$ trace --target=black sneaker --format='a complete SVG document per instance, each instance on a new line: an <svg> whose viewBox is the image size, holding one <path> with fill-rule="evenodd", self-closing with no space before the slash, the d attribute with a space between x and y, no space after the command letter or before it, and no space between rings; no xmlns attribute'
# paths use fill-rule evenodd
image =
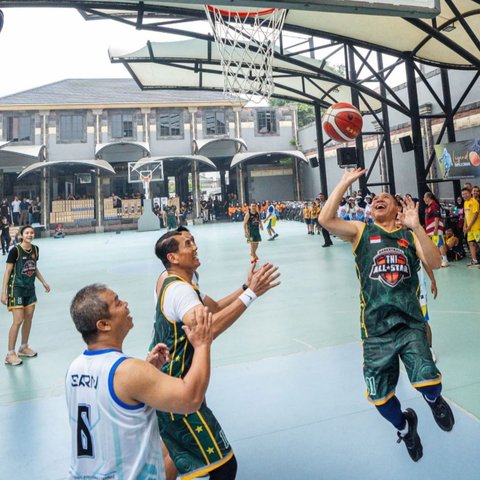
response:
<svg viewBox="0 0 480 480"><path fill-rule="evenodd" d="M448 404L442 396L439 396L434 403L427 401L427 403L430 407L432 411L435 420L437 424L442 430L447 431L451 431L454 425L455 421L452 410Z"/></svg>
<svg viewBox="0 0 480 480"><path fill-rule="evenodd" d="M417 427L418 421L416 413L413 409L408 408L403 413L406 419L408 425L408 429L407 433L403 435L399 432L397 432L398 437L397 444L404 440L408 453L413 461L416 462L422 458L423 454L423 449L420 438L417 432Z"/></svg>

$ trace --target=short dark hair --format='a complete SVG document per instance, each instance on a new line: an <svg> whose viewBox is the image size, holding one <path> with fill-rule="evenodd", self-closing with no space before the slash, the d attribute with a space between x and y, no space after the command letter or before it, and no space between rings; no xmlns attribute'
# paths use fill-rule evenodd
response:
<svg viewBox="0 0 480 480"><path fill-rule="evenodd" d="M109 308L106 302L99 295L109 289L105 284L91 284L79 290L71 302L70 313L76 328L81 334L84 341L88 344L95 339L98 333L96 325L97 321L110 318Z"/></svg>
<svg viewBox="0 0 480 480"><path fill-rule="evenodd" d="M469 191L467 192L471 193L471 190L469 188L465 187L464 187L460 190L463 191Z"/></svg>
<svg viewBox="0 0 480 480"><path fill-rule="evenodd" d="M166 233L158 239L155 245L155 254L162 262L165 268L168 269L171 265L167 257L169 253L174 253L178 252L179 246L178 240L175 237L181 236L181 232L177 229Z"/></svg>

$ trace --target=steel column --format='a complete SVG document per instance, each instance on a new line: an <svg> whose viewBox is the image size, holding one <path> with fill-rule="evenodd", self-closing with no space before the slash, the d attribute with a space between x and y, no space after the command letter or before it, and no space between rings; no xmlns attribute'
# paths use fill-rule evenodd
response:
<svg viewBox="0 0 480 480"><path fill-rule="evenodd" d="M407 82L407 88L410 107L410 114L414 152L416 176L418 192L418 196L421 200L427 191L424 157L421 132L421 127L416 79L415 74L414 61L411 57L405 60L405 66Z"/></svg>
<svg viewBox="0 0 480 480"><path fill-rule="evenodd" d="M319 172L320 182L320 191L328 197L328 190L326 170L325 153L323 142L323 133L321 121L321 108L319 104L315 102L314 106L315 118L315 123L317 143L317 156Z"/></svg>
<svg viewBox="0 0 480 480"><path fill-rule="evenodd" d="M346 45L348 56L348 76L350 81L356 83L357 81L357 73L355 67L355 61L354 50L349 44L347 47ZM358 167L365 168L365 163L363 147L363 136L361 132L355 140L357 155L358 162L357 163ZM355 107L359 109L360 104L359 99L359 93L355 88L351 88L352 103ZM362 176L359 180L359 184L361 192L365 194L367 190L367 180L366 176Z"/></svg>
<svg viewBox="0 0 480 480"><path fill-rule="evenodd" d="M390 128L388 106L386 103L382 102L382 115L384 139L384 145L383 152L384 150L387 169L388 183L389 191L392 195L396 195L396 189L394 172L393 157L390 132ZM378 67L382 81L380 84L380 91L381 95L386 97L387 94L385 84L385 76L383 62L383 55L379 52L377 55Z"/></svg>
<svg viewBox="0 0 480 480"><path fill-rule="evenodd" d="M452 110L452 106L451 95L448 71L442 68L440 71L441 76L442 88L445 110L445 121L447 133L448 142L455 142L456 138L454 122ZM452 183L453 184L454 196L455 199L461 196L461 187L460 180L453 180Z"/></svg>

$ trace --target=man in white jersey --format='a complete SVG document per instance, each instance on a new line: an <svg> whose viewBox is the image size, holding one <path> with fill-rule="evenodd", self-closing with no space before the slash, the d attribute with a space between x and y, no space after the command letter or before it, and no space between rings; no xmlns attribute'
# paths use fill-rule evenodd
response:
<svg viewBox="0 0 480 480"><path fill-rule="evenodd" d="M70 310L73 322L87 344L88 349L72 363L66 375L66 396L70 420L72 444L72 452L69 479L135 479L164 480L164 471L160 438L154 409L186 414L196 411L202 403L210 377L210 347L212 340L212 317L207 308L196 310L193 324L184 327L184 331L189 341L195 347L192 365L187 375L181 379L171 377L158 370L170 358L166 346L158 343L149 355L148 362L127 357L122 352L123 341L133 325L127 302L121 301L115 293L104 285L94 284L81 289L73 299Z"/></svg>

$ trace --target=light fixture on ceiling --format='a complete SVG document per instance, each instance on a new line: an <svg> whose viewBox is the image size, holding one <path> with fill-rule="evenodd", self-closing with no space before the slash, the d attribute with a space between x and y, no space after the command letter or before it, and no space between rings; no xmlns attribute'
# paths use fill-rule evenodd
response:
<svg viewBox="0 0 480 480"><path fill-rule="evenodd" d="M448 24L443 28L442 29L443 32L447 32L448 33L456 29L455 22L450 23L452 24Z"/></svg>

